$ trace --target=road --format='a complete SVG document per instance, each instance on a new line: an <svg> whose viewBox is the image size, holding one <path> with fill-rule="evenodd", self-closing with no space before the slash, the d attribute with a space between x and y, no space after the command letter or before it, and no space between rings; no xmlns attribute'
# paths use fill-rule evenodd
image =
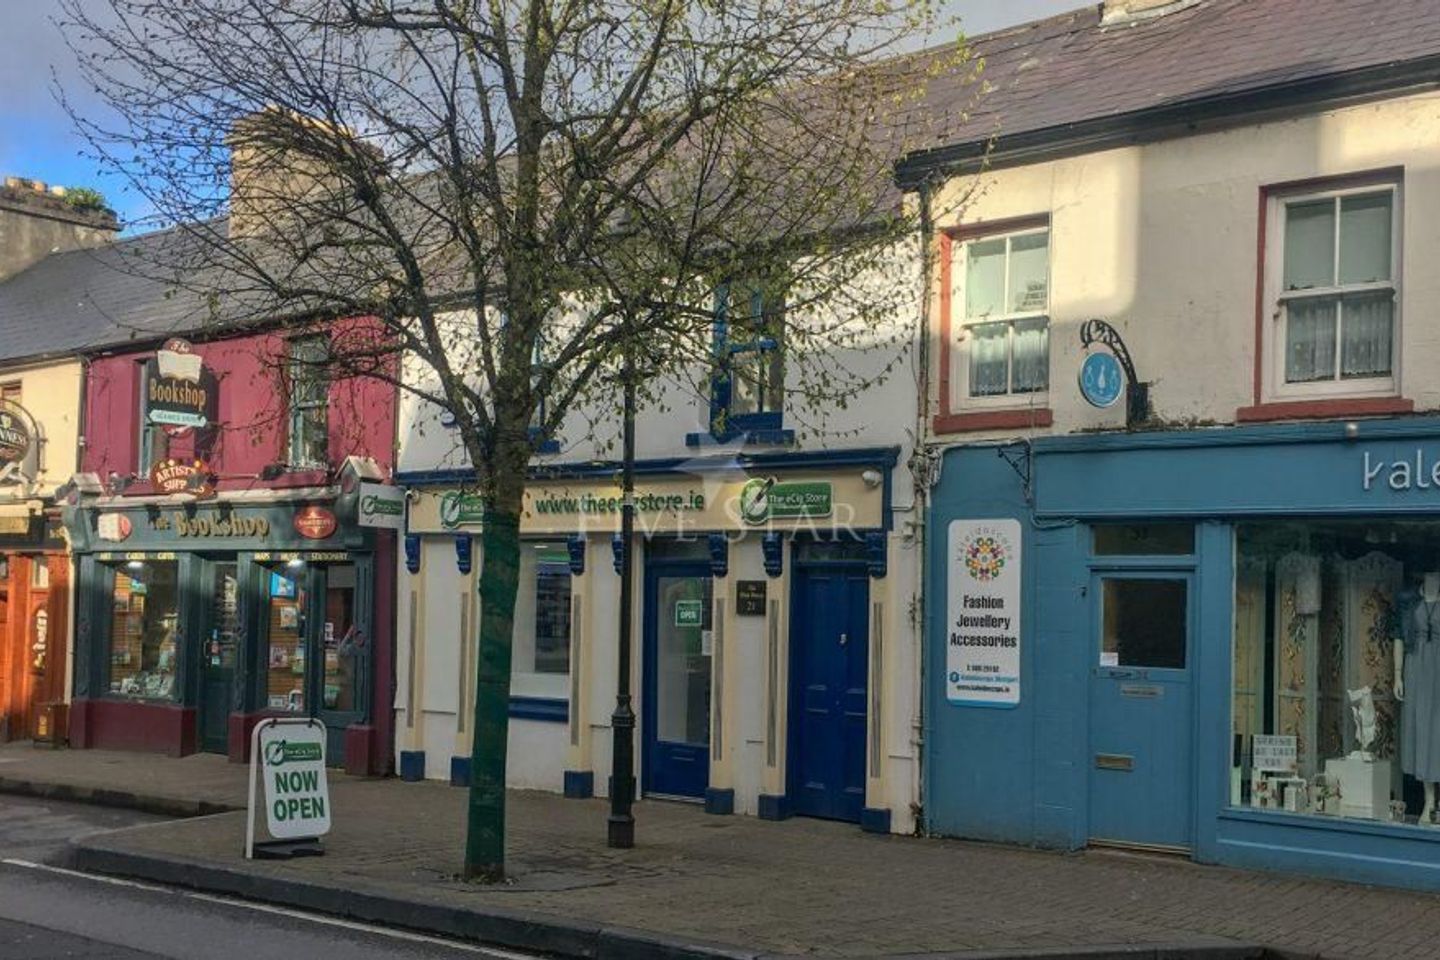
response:
<svg viewBox="0 0 1440 960"><path fill-rule="evenodd" d="M126 811L0 795L0 960L58 960L64 958L127 960L170 958L177 960L297 960L412 960L530 960L522 955L208 895L74 873L58 866L69 838L138 824L160 822L163 818Z"/></svg>

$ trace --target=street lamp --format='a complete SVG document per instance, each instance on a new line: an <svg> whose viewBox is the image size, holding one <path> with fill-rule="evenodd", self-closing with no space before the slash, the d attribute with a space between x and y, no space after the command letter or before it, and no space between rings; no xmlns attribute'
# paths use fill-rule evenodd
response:
<svg viewBox="0 0 1440 960"><path fill-rule="evenodd" d="M616 704L612 719L612 763L611 806L607 828L607 844L613 848L631 848L634 844L634 818L632 810L635 792L634 737L635 724L630 685L631 678L633 605L632 554L635 509L634 486L635 436L635 381L632 347L627 330L623 345L623 445L619 622L619 656Z"/></svg>

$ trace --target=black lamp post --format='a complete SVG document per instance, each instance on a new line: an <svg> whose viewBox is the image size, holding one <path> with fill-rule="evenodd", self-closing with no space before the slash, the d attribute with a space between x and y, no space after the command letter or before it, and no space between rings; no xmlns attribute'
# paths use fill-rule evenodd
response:
<svg viewBox="0 0 1440 960"><path fill-rule="evenodd" d="M616 705L612 718L612 757L611 810L608 818L607 843L612 848L631 848L634 843L634 819L632 808L635 794L634 731L636 726L631 697L632 629L633 617L632 542L634 526L635 396L634 367L629 340L624 344L623 375L623 445L619 625L619 654Z"/></svg>

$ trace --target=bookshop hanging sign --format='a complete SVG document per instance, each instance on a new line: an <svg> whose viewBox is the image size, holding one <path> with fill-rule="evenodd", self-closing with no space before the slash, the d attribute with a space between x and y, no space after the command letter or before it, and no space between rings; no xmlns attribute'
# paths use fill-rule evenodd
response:
<svg viewBox="0 0 1440 960"><path fill-rule="evenodd" d="M953 520L948 530L947 601L947 701L958 706L1015 707L1020 698L1021 525L1015 519Z"/></svg>

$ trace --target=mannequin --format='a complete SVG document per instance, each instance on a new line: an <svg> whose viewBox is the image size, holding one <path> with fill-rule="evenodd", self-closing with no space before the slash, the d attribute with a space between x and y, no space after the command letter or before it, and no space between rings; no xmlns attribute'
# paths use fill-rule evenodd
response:
<svg viewBox="0 0 1440 960"><path fill-rule="evenodd" d="M1424 798L1419 823L1432 826L1440 785L1440 715L1435 711L1440 710L1440 571L1425 573L1418 593L1403 601L1397 598L1397 627L1394 631L1394 697L1402 703L1403 739L1401 753L1402 770L1423 782Z"/></svg>

